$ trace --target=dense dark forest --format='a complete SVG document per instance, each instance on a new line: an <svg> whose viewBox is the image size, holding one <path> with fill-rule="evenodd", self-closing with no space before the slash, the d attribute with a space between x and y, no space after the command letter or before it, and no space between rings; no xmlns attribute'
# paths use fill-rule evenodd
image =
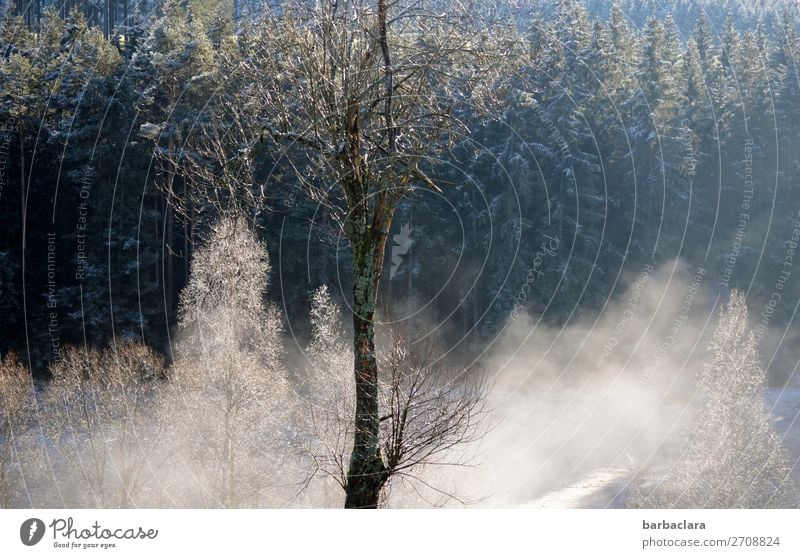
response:
<svg viewBox="0 0 800 558"><path fill-rule="evenodd" d="M505 39L519 55L508 66L496 65L485 107L472 106L454 90L447 116L458 121L432 156L423 158L411 179L419 181L398 204L388 239L377 314L388 322L400 320L416 331L433 331L454 360L474 364L524 314L558 330L602 314L616 301L624 303L638 274L679 260L700 274L703 289L724 302L732 291L743 291L775 386L784 383L798 358L791 323L800 305L800 288L794 258L800 236L800 21L796 3L778 1L531 0L489 12L507 18ZM299 139L287 147L266 121L251 90L252 70L269 29L262 22L288 9L283 2L187 0L32 1L5 5L0 46L0 356L13 352L43 385L82 347L101 368L107 346L130 346L152 370L186 361L177 339L198 288L197 301L216 289L212 281L193 288L193 263L199 250L205 270L227 266L228 252L202 253L204 242L214 236L220 214L246 215L258 236L252 258L269 263L248 304L269 315L270 332L290 334L289 356L310 344L329 361L348 353L350 346L321 348L320 319L353 304L353 245L341 227L348 197L345 185L325 182ZM229 485L211 505L242 505ZM124 500L95 500L96 505L129 505ZM259 83L280 82L281 75L259 76ZM290 371L290 382L304 390L299 373ZM779 330L782 345L763 334ZM241 273L258 274L243 263Z"/></svg>
<svg viewBox="0 0 800 558"><path fill-rule="evenodd" d="M384 287L390 300L417 301L446 333L468 345L492 339L514 308L544 234L558 239L560 250L536 266L541 273L522 306L560 324L597 309L620 288L626 269L679 257L709 267L711 280L750 290L749 303L759 309L768 302L797 219L797 116L800 112L800 83L796 66L797 20L794 8L777 3L632 2L563 2L521 8L516 23L531 55L529 66L518 71L500 118L485 124L476 114L463 138L430 171L447 186L439 196L424 192L402 203L394 231L407 226L409 247ZM1 351L15 349L35 370L41 370L59 346L84 342L101 347L113 338L135 338L166 353L180 289L184 286L195 241L202 232L204 207L179 216L159 183L172 180L176 197L193 177L170 171L153 153L170 142L183 142L211 90L200 77L218 72L219 49L232 49L258 32L256 6L200 3L38 2L8 8L2 34L3 190L0 205L4 230L0 247ZM309 294L322 283L339 293L350 268L344 250L333 250L338 234L289 173L271 172L275 160L265 156L254 171L266 201L257 218L277 269L269 299L282 302L294 331L305 336ZM770 325L787 323L798 300L796 282L790 281ZM169 128L156 145L140 131L148 122Z"/></svg>

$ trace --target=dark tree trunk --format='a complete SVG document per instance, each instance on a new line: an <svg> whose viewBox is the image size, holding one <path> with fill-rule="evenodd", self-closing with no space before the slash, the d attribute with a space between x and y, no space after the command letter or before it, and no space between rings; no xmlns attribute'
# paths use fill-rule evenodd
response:
<svg viewBox="0 0 800 558"><path fill-rule="evenodd" d="M362 206L352 212L348 225L353 251L354 286L353 297L354 351L354 368L356 396L354 443L347 478L345 508L377 508L381 490L388 477L381 455L379 436L378 370L375 349L374 317L388 231L394 212L394 206L379 203L370 222L367 210Z"/></svg>
<svg viewBox="0 0 800 558"><path fill-rule="evenodd" d="M355 426L354 445L348 472L345 508L377 508L380 492L385 480L385 471L380 452L378 436L379 425L377 391L378 366L375 357L374 342L373 315L363 316L354 313L354 337L356 397Z"/></svg>
<svg viewBox="0 0 800 558"><path fill-rule="evenodd" d="M390 192L391 173L382 176L379 186L371 196L361 145L360 111L357 99L352 99L347 108L345 121L348 137L348 153L349 169L352 173L344 185L350 211L347 226L353 250L354 286L353 317L354 321L354 370L356 386L356 401L354 443L347 478L345 508L377 508L381 490L389 475L381 455L379 435L378 369L374 340L374 319L388 233L396 208L397 201ZM396 132L393 115L393 71L387 33L387 0L379 0L377 13L378 39L383 60L385 95L383 113L387 138L387 153L390 157L396 153Z"/></svg>

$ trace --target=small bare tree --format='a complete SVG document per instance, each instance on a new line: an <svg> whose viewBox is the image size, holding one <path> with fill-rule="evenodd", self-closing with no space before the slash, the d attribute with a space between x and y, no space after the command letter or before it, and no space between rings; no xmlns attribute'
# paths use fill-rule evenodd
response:
<svg viewBox="0 0 800 558"><path fill-rule="evenodd" d="M282 363L281 323L276 310L263 302L263 295L268 283L269 264L266 249L257 239L243 218L221 219L212 229L207 240L194 254L189 282L180 295L179 322L181 333L171 379L170 403L165 409L176 430L175 443L182 444L182 454L201 495L200 504L218 507L236 507L280 504L280 489L292 484L287 472L290 467L291 411L288 382ZM181 479L178 490L185 491L186 477Z"/></svg>
<svg viewBox="0 0 800 558"><path fill-rule="evenodd" d="M414 341L398 331L389 331L390 345L381 360L382 367L387 371L381 385L381 443L385 461L386 479L384 490L397 481L408 481L413 485L418 482L446 499L455 499L464 502L463 495L435 486L422 475L433 468L444 466L467 466L473 463L477 444L488 430L487 386L482 374L446 365L438 353L436 342L430 340Z"/></svg>
<svg viewBox="0 0 800 558"><path fill-rule="evenodd" d="M380 490L385 498L391 486L399 482L409 482L419 494L419 487L448 499L459 499L459 495L437 486L427 478L426 473L437 466L465 466L471 463L476 444L485 433L487 428L486 387L482 377L468 374L465 370L446 366L439 360L434 342L426 341L414 343L398 330L389 330L386 335L387 348L381 353L380 364L384 372L378 387L380 422L379 438L384 474L381 479ZM347 461L353 438L351 414L355 405L355 396L351 383L346 381L350 372L350 362L341 357L346 346L340 341L342 334L338 309L328 296L326 287L321 287L312 297L312 341L307 351L312 368L308 373L315 410L312 415L317 441L315 460L321 472L334 479L346 493L349 480Z"/></svg>
<svg viewBox="0 0 800 558"><path fill-rule="evenodd" d="M306 450L315 466L316 472L322 473L323 485L320 500L326 505L341 505L341 490L344 486L343 472L346 468L347 459L352 449L352 418L355 406L355 392L352 380L352 359L343 328L340 308L330 297L327 286L323 285L312 294L310 314L311 338L305 352L307 366L298 390L308 408L307 419L303 422L307 435ZM310 494L312 499L318 495Z"/></svg>
<svg viewBox="0 0 800 558"><path fill-rule="evenodd" d="M637 486L631 499L632 507L675 508L741 508L796 507L798 503L787 455L771 424L769 411L763 396L766 380L753 332L749 328L745 296L734 289L726 306L721 310L710 348L710 360L703 368L698 381L697 391L700 407L691 423L688 446L666 473Z"/></svg>

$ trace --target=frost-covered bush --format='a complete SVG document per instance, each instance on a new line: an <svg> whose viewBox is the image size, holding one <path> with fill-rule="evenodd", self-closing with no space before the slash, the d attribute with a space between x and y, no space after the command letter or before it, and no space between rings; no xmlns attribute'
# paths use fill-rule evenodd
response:
<svg viewBox="0 0 800 558"><path fill-rule="evenodd" d="M50 495L58 495L61 505L72 507L140 507L153 503L158 491L158 472L165 449L162 425L155 417L164 376L164 363L150 348L131 340L103 349L68 347L50 367L51 379L46 388L38 414L47 443L54 487L50 487Z"/></svg>
<svg viewBox="0 0 800 558"><path fill-rule="evenodd" d="M34 402L34 390L30 372L21 362L16 354L8 353L0 361L0 508L27 507L33 503L27 490L26 473L29 478L32 471L30 459L31 439L31 421Z"/></svg>
<svg viewBox="0 0 800 558"><path fill-rule="evenodd" d="M721 311L709 350L710 356L698 379L697 392L699 407L693 418L687 444L682 453L666 472L638 485L630 499L633 507L672 508L743 508L794 507L798 504L787 456L771 424L769 412L763 396L766 378L761 365L754 333L749 330L747 310L744 295L734 290L727 304Z"/></svg>

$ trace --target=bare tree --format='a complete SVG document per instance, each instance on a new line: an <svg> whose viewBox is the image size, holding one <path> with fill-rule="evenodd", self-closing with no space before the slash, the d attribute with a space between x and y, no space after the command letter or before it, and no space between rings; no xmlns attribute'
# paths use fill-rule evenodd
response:
<svg viewBox="0 0 800 558"><path fill-rule="evenodd" d="M393 458L384 456L380 441L379 379L374 326L386 242L398 202L417 185L440 191L423 169L428 160L466 130L458 118L468 97L474 111L481 93L495 85L495 70L515 43L504 30L481 20L482 31L475 27L482 14L478 6L450 5L446 11L422 2L348 0L339 2L295 3L278 13L268 13L262 22L260 55L246 63L247 70L258 77L264 136L280 144L299 151L305 156L313 178L305 183L322 198L334 185L344 201L343 229L351 245L353 260L353 338L355 393L353 444L347 472L345 508L375 508Z"/></svg>
<svg viewBox="0 0 800 558"><path fill-rule="evenodd" d="M734 289L726 306L721 310L710 348L710 359L703 369L698 380L699 409L691 423L688 445L666 472L638 485L631 499L631 506L654 508L736 508L795 507L797 494L786 452L775 433L763 393L766 381L753 332L749 328L745 296Z"/></svg>
<svg viewBox="0 0 800 558"><path fill-rule="evenodd" d="M184 210L210 203L219 210L238 212L244 204L263 202L263 191L254 182L254 163L259 157L271 165L272 176L288 171L317 198L339 211L337 219L349 241L353 258L353 361L355 392L353 442L348 467L346 507L375 508L387 473L379 439L378 365L374 326L386 242L399 201L416 187L441 191L425 168L468 132L461 117L490 108L501 77L513 74L508 65L524 61L524 49L511 24L495 21L491 10L480 4L450 3L445 7L434 1L345 0L332 2L287 2L265 12L259 23L242 31L237 44L220 50L217 69L206 77L217 94L198 117L183 147L156 151L194 178L182 199Z"/></svg>
<svg viewBox="0 0 800 558"><path fill-rule="evenodd" d="M389 330L378 338L388 345L379 358L384 373L378 382L379 422L378 444L381 450L382 468L379 490L384 497L392 484L409 481L416 491L437 494L447 499L460 499L460 495L435 485L425 474L436 466L463 466L471 464L476 444L487 431L486 386L481 375L442 364L433 341L414 342L399 330ZM331 301L324 286L312 298L312 341L307 351L312 367L309 378L311 398L314 404L313 424L317 440L315 460L321 472L334 479L346 492L350 481L346 459L354 439L352 413L356 401L351 382L346 381L350 371L350 363L341 357L345 348L338 339L342 338L338 308Z"/></svg>

